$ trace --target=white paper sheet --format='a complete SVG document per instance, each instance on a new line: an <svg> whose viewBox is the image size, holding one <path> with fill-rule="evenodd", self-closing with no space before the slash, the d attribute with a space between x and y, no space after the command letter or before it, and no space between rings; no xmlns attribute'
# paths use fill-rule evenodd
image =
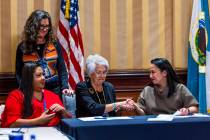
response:
<svg viewBox="0 0 210 140"><path fill-rule="evenodd" d="M210 117L210 115L200 113L196 113L191 116L193 117Z"/></svg>
<svg viewBox="0 0 210 140"><path fill-rule="evenodd" d="M133 119L132 117L108 117L96 116L94 117L88 117L78 118L79 120L86 121L96 121L109 120L120 120Z"/></svg>
<svg viewBox="0 0 210 140"><path fill-rule="evenodd" d="M174 114L161 114L154 118L148 118L147 121L172 121L174 119L181 119L185 118L200 117L210 117L210 115L200 113L196 113L192 115L188 115L184 116L178 115L180 113L175 112Z"/></svg>
<svg viewBox="0 0 210 140"><path fill-rule="evenodd" d="M148 118L147 121L172 121L174 116L172 115L165 114L161 114L156 117L154 118Z"/></svg>

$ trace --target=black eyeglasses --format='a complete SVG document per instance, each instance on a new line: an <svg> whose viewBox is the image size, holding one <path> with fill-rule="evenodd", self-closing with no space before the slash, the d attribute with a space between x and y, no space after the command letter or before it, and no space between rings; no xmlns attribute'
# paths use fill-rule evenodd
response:
<svg viewBox="0 0 210 140"><path fill-rule="evenodd" d="M48 25L40 25L39 29L42 30L47 30L51 27Z"/></svg>

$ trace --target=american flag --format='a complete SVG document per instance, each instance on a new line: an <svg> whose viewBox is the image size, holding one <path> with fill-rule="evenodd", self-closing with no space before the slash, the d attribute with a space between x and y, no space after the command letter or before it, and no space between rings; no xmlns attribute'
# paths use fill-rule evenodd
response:
<svg viewBox="0 0 210 140"><path fill-rule="evenodd" d="M82 38L79 26L79 12L78 14L79 9L78 4L78 0L62 0L61 2L60 15L59 23L58 25L57 36L62 49L63 57L67 68L69 79L69 83L70 87L74 90L76 86L77 83L84 80L83 64L84 62L84 52L83 47Z"/></svg>

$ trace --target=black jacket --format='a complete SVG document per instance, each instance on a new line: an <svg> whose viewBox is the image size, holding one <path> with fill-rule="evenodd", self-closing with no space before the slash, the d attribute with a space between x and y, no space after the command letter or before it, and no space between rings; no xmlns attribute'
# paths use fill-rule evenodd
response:
<svg viewBox="0 0 210 140"><path fill-rule="evenodd" d="M105 108L105 104L100 104L97 98L96 94L97 94L93 88L89 79L87 81L81 82L77 84L75 92L76 92L76 108L77 106L76 115L78 117L85 117L98 116L102 116L104 113ZM115 90L112 84L108 82L104 82L103 85L103 89L106 101L106 104L108 104L116 102ZM112 111L107 114L110 116L114 116L117 114L113 111Z"/></svg>

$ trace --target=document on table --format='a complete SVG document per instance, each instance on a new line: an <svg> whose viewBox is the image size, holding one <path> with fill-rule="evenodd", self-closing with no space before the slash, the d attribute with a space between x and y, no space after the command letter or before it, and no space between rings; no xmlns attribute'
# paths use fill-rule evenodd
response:
<svg viewBox="0 0 210 140"><path fill-rule="evenodd" d="M100 116L97 116L93 117L86 117L78 118L79 120L86 121L95 121L108 120L120 120L133 119L132 117L106 117Z"/></svg>
<svg viewBox="0 0 210 140"><path fill-rule="evenodd" d="M175 115L178 113L173 113L175 114L161 114L154 118L148 118L147 121L171 121L174 119L191 118L194 117L210 117L210 115L200 113L196 113L192 115L180 116L182 115Z"/></svg>
<svg viewBox="0 0 210 140"><path fill-rule="evenodd" d="M198 113L196 113L191 116L193 117L210 117L210 115L206 114Z"/></svg>
<svg viewBox="0 0 210 140"><path fill-rule="evenodd" d="M148 118L147 121L172 121L174 116L172 115L165 114L161 114L156 117L154 118Z"/></svg>
<svg viewBox="0 0 210 140"><path fill-rule="evenodd" d="M183 115L174 115L174 119L185 118L191 118L198 117L196 118L200 117L202 118L203 117L210 117L210 115L206 114L199 113L195 113L191 115L181 116Z"/></svg>

